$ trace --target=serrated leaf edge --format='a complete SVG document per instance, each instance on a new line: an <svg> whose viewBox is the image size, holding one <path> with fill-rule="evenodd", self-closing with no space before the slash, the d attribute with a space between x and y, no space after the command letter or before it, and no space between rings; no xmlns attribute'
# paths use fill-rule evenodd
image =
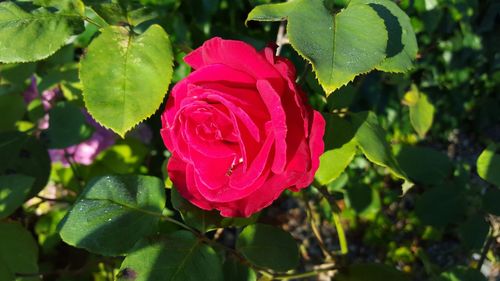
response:
<svg viewBox="0 0 500 281"><path fill-rule="evenodd" d="M172 79L173 73L174 60L172 59L170 65L171 69L170 77L168 77L168 83L165 84L164 94L159 103L157 108L150 114L146 114L146 116L138 118L139 120L138 122L128 128L124 130L116 130L110 126L106 125L96 118L92 112L87 106L87 101L85 91L85 84L82 82L82 90L85 107L88 112L92 117L95 121L103 127L112 131L119 135L121 138L125 138L126 134L135 128L140 124L155 114L158 110L166 95ZM163 32L166 37L167 41L170 43L168 49L170 53L172 58L173 58L173 50L172 50L170 38L168 34L161 26L157 24L152 24L148 29L155 27L159 27ZM80 81L82 81L81 76L81 66L83 59L79 62L79 77ZM105 28L114 27L112 26L106 26Z"/></svg>

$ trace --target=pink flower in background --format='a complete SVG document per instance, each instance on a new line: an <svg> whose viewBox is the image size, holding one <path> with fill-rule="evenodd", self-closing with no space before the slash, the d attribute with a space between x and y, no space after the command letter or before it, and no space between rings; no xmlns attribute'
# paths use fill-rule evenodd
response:
<svg viewBox="0 0 500 281"><path fill-rule="evenodd" d="M69 165L68 160L65 154L68 154L72 161L79 164L86 165L92 164L96 157L100 152L113 145L116 141L117 135L111 131L101 126L84 110L83 110L87 123L94 128L94 133L89 139L79 144L63 149L49 149L49 154L51 158L52 162L61 162L65 167ZM53 106L61 94L59 88L54 88L50 90L43 91L40 97L45 111L48 112ZM36 84L36 79L32 78L32 83L24 95L25 102L28 103L39 97L39 95ZM48 128L49 124L49 116L47 112L38 122L38 128L43 130Z"/></svg>
<svg viewBox="0 0 500 281"><path fill-rule="evenodd" d="M85 111L82 111L86 118L87 123L93 127L94 129L93 135L87 140L79 144L71 146L65 149L49 149L49 154L53 162L61 162L65 166L69 165L64 153L67 153L75 163L86 165L91 165L100 152L113 145L116 141L117 135L111 131L101 126Z"/></svg>
<svg viewBox="0 0 500 281"><path fill-rule="evenodd" d="M310 107L305 96L295 82L296 74L294 66L287 59L274 56L274 49L269 47L259 52L245 42L213 38L185 57L185 62L195 69L189 76L177 83L170 94L162 118L161 134L165 144L172 154L168 164L169 176L181 195L195 205L206 210L218 209L222 216L231 217L240 216L247 217L269 205L286 189L297 191L308 186L312 182L319 163L319 157L324 149L323 136L326 123L321 114Z"/></svg>

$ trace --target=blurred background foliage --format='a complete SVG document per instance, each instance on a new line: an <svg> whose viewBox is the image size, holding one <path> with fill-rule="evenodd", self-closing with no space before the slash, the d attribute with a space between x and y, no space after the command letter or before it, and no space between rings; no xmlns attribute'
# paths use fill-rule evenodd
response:
<svg viewBox="0 0 500 281"><path fill-rule="evenodd" d="M301 242L302 269L324 260L323 247L332 252L343 251L332 224L342 225L347 239L347 255L340 255L342 263L375 262L391 265L410 275L415 280L499 280L500 272L499 220L500 210L500 189L477 176L476 159L487 146L500 140L500 2L493 0L404 0L395 2L409 15L419 43L419 52L415 66L407 75L373 72L362 76L326 98L309 67L288 44L280 53L294 61L303 88L316 109L339 114L369 110L375 112L402 169L415 184L402 196L401 183L383 168L375 166L358 153L345 171L324 186L341 208L340 216L332 215L332 208L316 189L310 188L302 194L287 193L259 216L260 221L281 225ZM84 184L97 175L134 173L164 176L164 161L169 156L159 136L160 122L159 112L122 139L105 132L90 120L86 112L72 111L68 107L84 108L78 74L78 61L98 29L87 23L85 31L50 58L34 63L0 65L0 136L2 169L24 169L26 174L37 178L39 192L47 180L36 176L51 168L48 187L13 213L8 219L18 221L33 235L13 240L36 262L36 253L20 246L37 242L39 251L38 266L45 280L114 280L121 262L119 258L104 258L61 243L56 227ZM156 23L164 27L171 37L175 55L174 84L191 71L182 60L184 55L213 36L242 40L260 48L276 40L279 24L250 22L245 27L245 18L252 8L260 4L281 2L268 0L141 0L132 4L147 7L137 16L151 18L135 27L139 32ZM6 141L13 138L11 130L38 132L41 141L16 132L18 140L13 144ZM96 152L88 159L78 158L78 149ZM103 21L92 10L86 9L86 16L98 22ZM347 1L333 0L328 3L339 10ZM52 164L40 146L51 147ZM225 232L223 239L234 239L234 230ZM0 231L0 240L8 239L9 231ZM322 246L314 238L316 231L323 237ZM26 156L11 162L13 153ZM50 117L48 124L40 124L47 113ZM369 280L348 278L341 275L338 280ZM326 133L335 139L334 128ZM69 145L78 145L71 149L59 149ZM165 225L163 231L171 231L172 226ZM30 91L36 95L27 99ZM88 144L77 148L82 141Z"/></svg>

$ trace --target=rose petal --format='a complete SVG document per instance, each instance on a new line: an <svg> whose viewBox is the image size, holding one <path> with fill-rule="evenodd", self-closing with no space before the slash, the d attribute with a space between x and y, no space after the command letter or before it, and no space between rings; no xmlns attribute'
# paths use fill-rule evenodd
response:
<svg viewBox="0 0 500 281"><path fill-rule="evenodd" d="M286 161L286 152L287 148L286 139L287 130L286 121L286 117L279 94L277 93L269 82L265 80L257 80L257 87L270 115L275 138L275 148L274 159L272 167L272 171L275 173L282 173L285 167Z"/></svg>

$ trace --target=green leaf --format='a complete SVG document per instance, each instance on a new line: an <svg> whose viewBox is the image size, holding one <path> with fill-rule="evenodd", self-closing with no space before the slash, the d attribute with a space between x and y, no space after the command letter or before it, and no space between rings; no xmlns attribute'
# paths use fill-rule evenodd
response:
<svg viewBox="0 0 500 281"><path fill-rule="evenodd" d="M500 189L496 188L488 188L482 198L483 206L483 207L487 212L496 216L500 216L500 204L497 203L500 202Z"/></svg>
<svg viewBox="0 0 500 281"><path fill-rule="evenodd" d="M6 175L21 174L35 178L35 181L27 197L28 198L36 195L40 190L44 188L47 183L50 174L51 164L47 149L35 138L19 132L5 132L0 134L0 160L0 175Z"/></svg>
<svg viewBox="0 0 500 281"><path fill-rule="evenodd" d="M408 276L392 267L383 264L369 263L363 264L353 264L342 270L332 279L335 281L387 281L391 280L398 281L404 281L409 280Z"/></svg>
<svg viewBox="0 0 500 281"><path fill-rule="evenodd" d="M353 140L339 148L326 151L320 156L320 165L315 175L315 179L322 185L327 185L341 175L341 174L353 159L356 153L356 142Z"/></svg>
<svg viewBox="0 0 500 281"><path fill-rule="evenodd" d="M224 277L223 281L256 281L257 277L255 271L239 262L234 258L228 256L223 266Z"/></svg>
<svg viewBox="0 0 500 281"><path fill-rule="evenodd" d="M358 214L363 217L369 217L374 214L378 214L381 208L381 203L380 196L378 190L364 184L356 184L347 186L345 190L345 197L347 206L352 209Z"/></svg>
<svg viewBox="0 0 500 281"><path fill-rule="evenodd" d="M51 148L62 149L82 142L91 137L93 131L86 121L81 109L77 106L67 102L59 103L49 111L49 129L46 131L49 142L49 147Z"/></svg>
<svg viewBox="0 0 500 281"><path fill-rule="evenodd" d="M399 8L397 4L390 0L353 0L350 4L360 3L367 4L374 9L377 13L384 21L388 34L388 39L386 51L387 57L380 65L376 67L379 70L389 72L405 72L411 68L416 57L418 49L416 37L410 21L410 19L406 13Z"/></svg>
<svg viewBox="0 0 500 281"><path fill-rule="evenodd" d="M147 31L140 35L131 34L125 27L110 26L102 29L102 34L92 41L85 56L81 62L80 77L82 81L85 104L91 115L100 123L116 132L123 137L127 131L155 112L162 102L172 76L172 51L168 36L159 25L152 25Z"/></svg>
<svg viewBox="0 0 500 281"><path fill-rule="evenodd" d="M171 198L172 206L181 213L183 220L190 226L204 233L205 232L219 228L235 226L240 227L253 223L257 220L259 213L255 214L248 218L227 218L220 216L219 212L215 211L209 211L203 210L195 206L182 197L174 186L171 190Z"/></svg>
<svg viewBox="0 0 500 281"><path fill-rule="evenodd" d="M424 224L439 227L443 227L450 223L459 221L465 210L466 204L463 194L458 190L454 189L451 187L436 187L424 193L421 197L417 199L415 209L416 214Z"/></svg>
<svg viewBox="0 0 500 281"><path fill-rule="evenodd" d="M477 171L480 177L489 182L497 186L500 186L500 154L496 153L497 147L496 145L492 144L485 149L480 155L477 160Z"/></svg>
<svg viewBox="0 0 500 281"><path fill-rule="evenodd" d="M109 2L105 2L103 3L91 3L90 5L97 15L99 15L106 23L114 25L122 25L127 22L127 16L126 12L119 3Z"/></svg>
<svg viewBox="0 0 500 281"><path fill-rule="evenodd" d="M325 114L324 117L326 121L326 133L324 137L325 147L325 152L320 158L320 165L318 170L315 175L315 179L322 185L326 185L336 179L345 169L352 160L356 152L356 142L354 138L355 132L353 125L343 118L333 114ZM336 93L330 97L338 94Z"/></svg>
<svg viewBox="0 0 500 281"><path fill-rule="evenodd" d="M4 265L4 270L0 265L0 278L3 274L8 276L9 272L16 274L38 274L38 268L37 262L38 256L38 250L37 245L30 233L17 223L12 223L0 222L0 264ZM1 279L4 280L13 280L11 279Z"/></svg>
<svg viewBox="0 0 500 281"><path fill-rule="evenodd" d="M43 59L53 54L64 45L70 36L82 32L84 28L82 18L76 15L61 13L53 13L43 8L38 9L30 13L28 13L12 2L4 2L0 4L0 62L8 63L34 61Z"/></svg>
<svg viewBox="0 0 500 281"><path fill-rule="evenodd" d="M386 134L382 127L378 124L377 116L372 112L361 112L359 113L352 114L353 123L359 126L356 132L355 138L359 147L367 158L372 162L378 165L389 168L392 173L397 177L405 180L409 180L406 174L400 167L392 152L390 147L385 138Z"/></svg>
<svg viewBox="0 0 500 281"><path fill-rule="evenodd" d="M101 153L97 156L96 160L91 168L90 174L94 176L100 176L106 174L124 174L139 173L145 157L148 155L149 151L147 146L139 140L131 138L125 138L127 139L120 140L114 145Z"/></svg>
<svg viewBox="0 0 500 281"><path fill-rule="evenodd" d="M419 92L418 99L415 104L409 107L410 116L410 120L413 127L417 132L419 136L423 138L431 127L432 126L435 110L434 106L428 99L427 95L423 93Z"/></svg>
<svg viewBox="0 0 500 281"><path fill-rule="evenodd" d="M157 228L158 222L165 204L165 193L162 181L156 177L127 175L125 176L106 176L95 179L88 184L75 204L61 223L60 235L65 242L73 246L86 249L91 252L110 256L123 254L129 251L139 239L146 235L153 233Z"/></svg>
<svg viewBox="0 0 500 281"><path fill-rule="evenodd" d="M16 208L20 206L25 200L27 195L31 189L35 180L33 177L17 174L19 175L4 175L0 176L0 219L4 218L8 216L14 212Z"/></svg>
<svg viewBox="0 0 500 281"><path fill-rule="evenodd" d="M431 148L403 145L397 153L396 151L396 158L402 169L412 181L425 184L436 185L443 182L447 177L451 175L453 166L452 163L446 154ZM418 162L418 165L414 164Z"/></svg>
<svg viewBox="0 0 500 281"><path fill-rule="evenodd" d="M181 281L196 281L200 280L213 281L218 281L223 280L222 267L220 260L215 251L209 246L204 244L191 233L183 230L172 233L165 237L145 239L139 242L133 252L126 257L121 266L120 271L117 276L117 281L147 281L158 280Z"/></svg>
<svg viewBox="0 0 500 281"><path fill-rule="evenodd" d="M354 79L357 75L371 71L381 64L385 60L388 35L384 22L373 8L367 5L350 3L346 8L334 15L325 7L322 0L296 0L283 3L262 5L255 7L249 14L246 20L269 21L280 21L287 18L287 34L292 45L297 52L311 63L319 81L327 95Z"/></svg>
<svg viewBox="0 0 500 281"><path fill-rule="evenodd" d="M488 235L490 226L485 220L483 215L479 214L475 214L468 219L462 224L460 225L459 232L461 238L465 246L469 249L481 249Z"/></svg>
<svg viewBox="0 0 500 281"><path fill-rule="evenodd" d="M171 200L173 208L179 211L184 221L190 226L195 228L203 233L220 227L221 222L223 219L218 213L217 211L209 211L203 210L193 205L185 199L179 194L175 186L171 190Z"/></svg>
<svg viewBox="0 0 500 281"><path fill-rule="evenodd" d="M482 275L480 271L471 268L467 268L462 266L460 266L453 268L454 269L441 273L440 277L434 278L430 281L485 281L487 280L484 275Z"/></svg>
<svg viewBox="0 0 500 281"><path fill-rule="evenodd" d="M266 267L278 271L286 271L294 268L298 266L299 258L298 246L293 237L288 233L279 228L263 224L254 224L246 227L238 237L236 244L236 249L248 260L252 263L261 267Z"/></svg>
<svg viewBox="0 0 500 281"><path fill-rule="evenodd" d="M15 129L15 123L23 118L24 114L26 110L26 106L22 96L18 94L10 93L12 94L8 94L0 95L0 111L2 115L2 118L0 118L0 131L11 130Z"/></svg>
<svg viewBox="0 0 500 281"><path fill-rule="evenodd" d="M4 280L8 281L15 280L16 276L15 275L10 269L4 261L0 257L0 280Z"/></svg>
<svg viewBox="0 0 500 281"><path fill-rule="evenodd" d="M36 69L37 65L36 63L21 63L19 64L8 64L0 65L0 77L2 82L6 81L13 84L17 85L26 84L26 86L19 90L23 90L29 85L25 82L32 82L28 79L32 76Z"/></svg>
<svg viewBox="0 0 500 281"><path fill-rule="evenodd" d="M76 12L76 14L84 16L85 12L85 8L84 3L80 0L35 0L32 2L36 5L39 5L45 7L54 7L58 9L58 10L65 11L70 13L72 12Z"/></svg>

